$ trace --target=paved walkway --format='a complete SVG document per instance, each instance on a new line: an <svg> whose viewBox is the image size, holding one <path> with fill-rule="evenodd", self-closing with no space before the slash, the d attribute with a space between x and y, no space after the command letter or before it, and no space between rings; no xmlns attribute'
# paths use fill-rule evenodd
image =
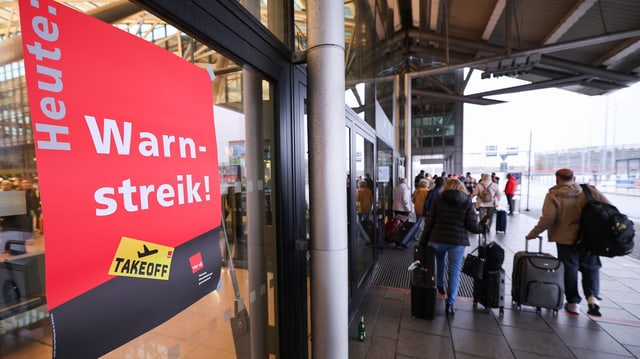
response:
<svg viewBox="0 0 640 359"><path fill-rule="evenodd" d="M535 308L523 306L520 311L511 306L511 277L513 253L524 249L525 243L524 237L537 220L521 213L510 216L506 234L489 233L488 241L495 240L502 245L506 253L504 267L507 274L505 309L502 317L496 308L487 313L481 310L474 310L471 298L458 297L455 316L444 317L444 302L438 299L435 320L412 319L410 312L410 295L408 290L388 287L370 286L350 327L350 359L394 358L398 359L425 358L640 358L640 261L631 257L602 258L603 266L601 273L601 307L602 317L592 317L586 314L587 308L586 299L581 304L581 314L572 316L562 309L554 316L552 311L544 310L537 315ZM367 338L362 342L357 340L357 318L364 314L367 330ZM546 242L546 231L543 251L556 255L555 245ZM531 241L529 245L531 251L537 249L537 242ZM476 247L475 240L469 250Z"/></svg>

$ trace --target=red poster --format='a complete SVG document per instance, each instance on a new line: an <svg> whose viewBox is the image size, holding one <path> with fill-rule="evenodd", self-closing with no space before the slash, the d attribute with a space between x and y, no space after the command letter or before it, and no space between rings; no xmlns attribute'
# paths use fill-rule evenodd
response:
<svg viewBox="0 0 640 359"><path fill-rule="evenodd" d="M53 1L45 0L20 0L20 7L26 75L44 217L46 221L46 296L54 327L54 357L95 357L107 352L169 318L215 288L219 282L220 258L218 231L221 223L219 178L214 127L211 81L206 71L153 44Z"/></svg>

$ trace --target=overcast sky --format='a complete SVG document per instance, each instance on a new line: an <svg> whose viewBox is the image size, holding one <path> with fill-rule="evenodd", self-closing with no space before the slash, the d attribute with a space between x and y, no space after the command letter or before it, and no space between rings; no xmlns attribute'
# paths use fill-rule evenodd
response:
<svg viewBox="0 0 640 359"><path fill-rule="evenodd" d="M530 133L532 152L536 152L588 146L602 146L640 144L640 83L604 96L587 96L564 90L554 89L531 91L507 95L488 97L508 102L503 104L483 106L464 104L464 153L484 153L486 145L497 145L499 150L508 147L517 147L528 152ZM516 86L528 82L504 77L496 79L480 79L480 72L476 71L464 94L473 94L507 86Z"/></svg>

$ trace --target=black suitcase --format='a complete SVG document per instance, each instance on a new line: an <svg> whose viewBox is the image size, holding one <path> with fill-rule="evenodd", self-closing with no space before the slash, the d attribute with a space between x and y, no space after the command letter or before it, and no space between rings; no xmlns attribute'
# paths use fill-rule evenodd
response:
<svg viewBox="0 0 640 359"><path fill-rule="evenodd" d="M504 315L505 279L505 273L504 269L499 269L497 270L485 270L484 274L482 279L474 278L473 292L474 308L476 308L478 302L487 310L491 308L499 308L499 314Z"/></svg>
<svg viewBox="0 0 640 359"><path fill-rule="evenodd" d="M479 255L485 258L485 268L482 278L474 278L473 289L473 305L476 309L479 302L487 311L491 308L499 308L500 315L504 315L505 279L505 271L501 268L504 252L502 248L497 243L492 242L487 246L486 239L486 233L479 234L478 251ZM501 257L493 253L502 253L502 258L491 258L492 266L489 265L489 253L494 257Z"/></svg>
<svg viewBox="0 0 640 359"><path fill-rule="evenodd" d="M436 270L435 251L433 247L426 246L426 248L418 244L414 248L414 258L422 263L420 266L412 272L410 288L411 292L411 313L412 317L416 318L432 320L435 318L435 311L437 294L436 283Z"/></svg>
<svg viewBox="0 0 640 359"><path fill-rule="evenodd" d="M505 233L507 228L507 212L504 210L500 209L496 211L496 232L500 232Z"/></svg>
<svg viewBox="0 0 640 359"><path fill-rule="evenodd" d="M514 254L512 279L512 301L517 305L517 309L521 309L521 305L532 306L536 308L536 312L540 312L541 308L552 309L555 315L562 308L564 300L564 265L558 258L548 253L542 253L542 237L538 237L539 241L539 249L537 253L528 251L528 241L526 241L525 251L519 251Z"/></svg>

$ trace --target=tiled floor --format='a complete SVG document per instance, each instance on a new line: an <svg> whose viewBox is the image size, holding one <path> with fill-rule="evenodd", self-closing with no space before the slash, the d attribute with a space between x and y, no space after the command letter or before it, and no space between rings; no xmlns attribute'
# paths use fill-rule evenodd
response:
<svg viewBox="0 0 640 359"><path fill-rule="evenodd" d="M410 312L410 294L408 290L388 287L371 286L359 307L356 318L364 315L367 328L367 336L364 342L357 341L357 319L352 322L350 334L350 358L356 359L393 358L399 359L420 358L582 358L640 358L640 262L632 257L602 258L603 266L601 273L602 317L592 317L586 314L587 306L583 300L580 315L570 315L562 309L555 316L552 311L544 310L537 315L534 308L523 306L520 311L511 306L511 276L513 253L524 249L525 243L524 236L537 220L522 213L509 217L507 234L490 233L488 240L495 240L505 248L506 256L504 267L507 274L506 306L502 317L496 308L487 313L482 310L474 310L471 298L458 298L455 316L445 317L443 300L438 300L434 321L412 318ZM546 242L546 232L542 251L555 254L555 245ZM528 250L537 250L537 242L530 242ZM468 251L475 247L475 240Z"/></svg>
<svg viewBox="0 0 640 359"><path fill-rule="evenodd" d="M505 270L507 274L507 306L502 317L495 308L488 313L474 309L471 299L458 297L455 316L445 318L442 300L438 302L436 318L432 321L411 318L410 310L410 295L408 290L389 287L371 286L359 307L356 319L362 314L366 317L367 337L363 343L357 340L357 320L353 321L350 333L350 359L470 358L640 358L640 261L631 257L603 258L603 268L601 273L602 315L599 319L586 315L586 303L582 303L580 316L572 316L561 310L556 317L552 312L544 310L538 315L533 308L524 307L519 311L510 306L511 274L513 253L524 249L524 235L535 223L535 219L523 214L517 214L509 218L507 234L490 233L489 239L499 242L506 250ZM11 352L11 358L38 358L51 356L51 333L47 325L30 331L27 336L14 337L1 336L0 349ZM555 246L544 241L543 251L555 254ZM530 250L537 250L537 243L531 241ZM469 250L475 247L475 236L471 236L473 243ZM382 253L392 253L392 248ZM10 343L5 340L18 338ZM411 257L411 251L404 252ZM8 345L15 346L10 351Z"/></svg>

